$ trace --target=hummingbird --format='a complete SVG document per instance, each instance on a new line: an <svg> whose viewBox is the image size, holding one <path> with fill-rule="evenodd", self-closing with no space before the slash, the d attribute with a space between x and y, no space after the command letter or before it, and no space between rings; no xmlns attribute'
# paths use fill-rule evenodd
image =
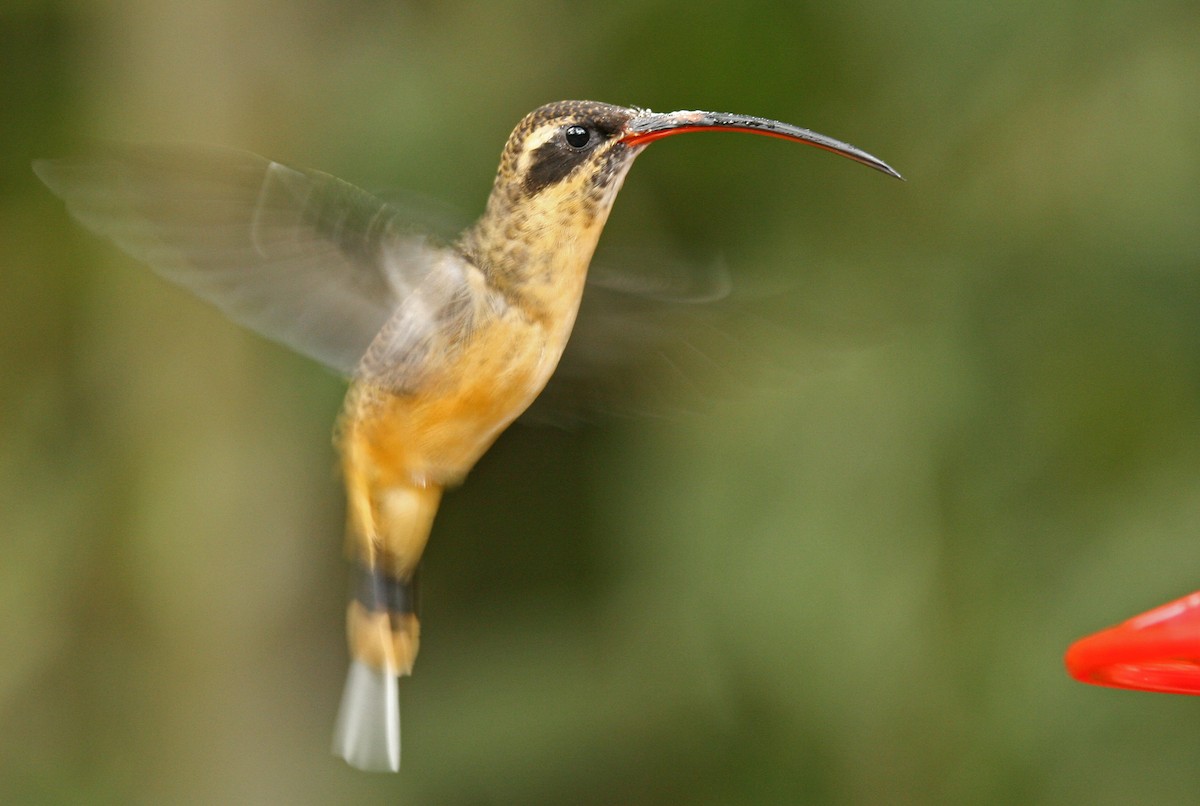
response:
<svg viewBox="0 0 1200 806"><path fill-rule="evenodd" d="M78 221L165 277L213 304L235 321L316 360L351 381L335 433L347 497L346 549L353 579L345 623L351 660L332 748L354 768L397 772L400 766L399 678L411 674L420 638L415 587L418 566L444 490L459 484L502 432L534 401L555 371L575 324L591 259L619 190L635 158L655 140L684 133L711 131L745 132L813 145L901 179L889 165L856 147L812 131L761 117L700 111L662 113L589 101L560 101L526 114L508 138L484 213L452 243L442 243L412 224L403 209L323 172L292 168L250 153L196 145L106 146L87 157L35 161L34 171Z"/></svg>

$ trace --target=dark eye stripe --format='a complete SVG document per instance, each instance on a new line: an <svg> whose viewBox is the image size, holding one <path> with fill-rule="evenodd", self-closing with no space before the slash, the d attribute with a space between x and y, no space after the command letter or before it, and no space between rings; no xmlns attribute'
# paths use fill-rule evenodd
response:
<svg viewBox="0 0 1200 806"><path fill-rule="evenodd" d="M561 124L550 138L531 152L529 164L522 186L526 193L534 195L548 186L564 179L577 167L593 157L600 148L618 132L624 123L624 119L600 117L595 119L585 118L583 122Z"/></svg>
<svg viewBox="0 0 1200 806"><path fill-rule="evenodd" d="M524 180L524 190L530 194L535 194L546 187L562 180L576 167L587 159L588 152L566 148L555 137L537 148L531 155L530 166Z"/></svg>

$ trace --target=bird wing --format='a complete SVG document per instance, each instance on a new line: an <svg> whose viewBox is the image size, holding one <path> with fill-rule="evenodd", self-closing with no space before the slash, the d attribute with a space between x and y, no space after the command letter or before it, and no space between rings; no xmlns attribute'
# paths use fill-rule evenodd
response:
<svg viewBox="0 0 1200 806"><path fill-rule="evenodd" d="M89 157L35 162L35 172L80 222L169 279L215 305L232 319L347 376L352 375L375 335L446 251L409 228L399 210L363 190L321 172L294 169L247 152L207 147L181 146L105 146Z"/></svg>
<svg viewBox="0 0 1200 806"><path fill-rule="evenodd" d="M763 298L740 287L737 295L723 264L695 265L655 251L640 250L636 254L600 256L592 265L574 329L555 374L521 421L528 423L568 426L610 417L662 417L703 409L713 401L725 398L767 378L776 365L771 345L784 341Z"/></svg>

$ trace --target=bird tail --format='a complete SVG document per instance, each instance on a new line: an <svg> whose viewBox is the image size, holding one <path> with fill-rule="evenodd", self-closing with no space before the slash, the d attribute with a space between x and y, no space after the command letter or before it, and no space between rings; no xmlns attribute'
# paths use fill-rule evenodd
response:
<svg viewBox="0 0 1200 806"><path fill-rule="evenodd" d="M397 772L400 767L400 724L398 675L393 671L376 669L358 660L352 660L347 677L335 727L332 752L357 769L375 772Z"/></svg>
<svg viewBox="0 0 1200 806"><path fill-rule="evenodd" d="M352 660L336 722L332 751L352 766L367 771L394 772L400 769L399 677L410 675L419 648L420 626L417 614L416 570L441 494L441 488L404 485L354 496L364 491L350 484L351 502L348 548L353 564L352 596L347 608L347 637Z"/></svg>
<svg viewBox="0 0 1200 806"><path fill-rule="evenodd" d="M352 659L335 728L333 752L353 766L368 771L398 771L400 759L399 677L409 675L418 650L420 626L416 613L416 595L415 576L406 582L389 577L380 567L370 568L356 564L353 597L347 608L347 635Z"/></svg>

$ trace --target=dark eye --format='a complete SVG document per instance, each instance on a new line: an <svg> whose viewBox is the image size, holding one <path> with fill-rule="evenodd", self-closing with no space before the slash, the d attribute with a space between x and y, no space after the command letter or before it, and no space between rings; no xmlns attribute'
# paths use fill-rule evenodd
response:
<svg viewBox="0 0 1200 806"><path fill-rule="evenodd" d="M577 125L573 125L566 128L564 133L567 144L573 148L583 148L589 143L590 137L590 132L585 128Z"/></svg>

